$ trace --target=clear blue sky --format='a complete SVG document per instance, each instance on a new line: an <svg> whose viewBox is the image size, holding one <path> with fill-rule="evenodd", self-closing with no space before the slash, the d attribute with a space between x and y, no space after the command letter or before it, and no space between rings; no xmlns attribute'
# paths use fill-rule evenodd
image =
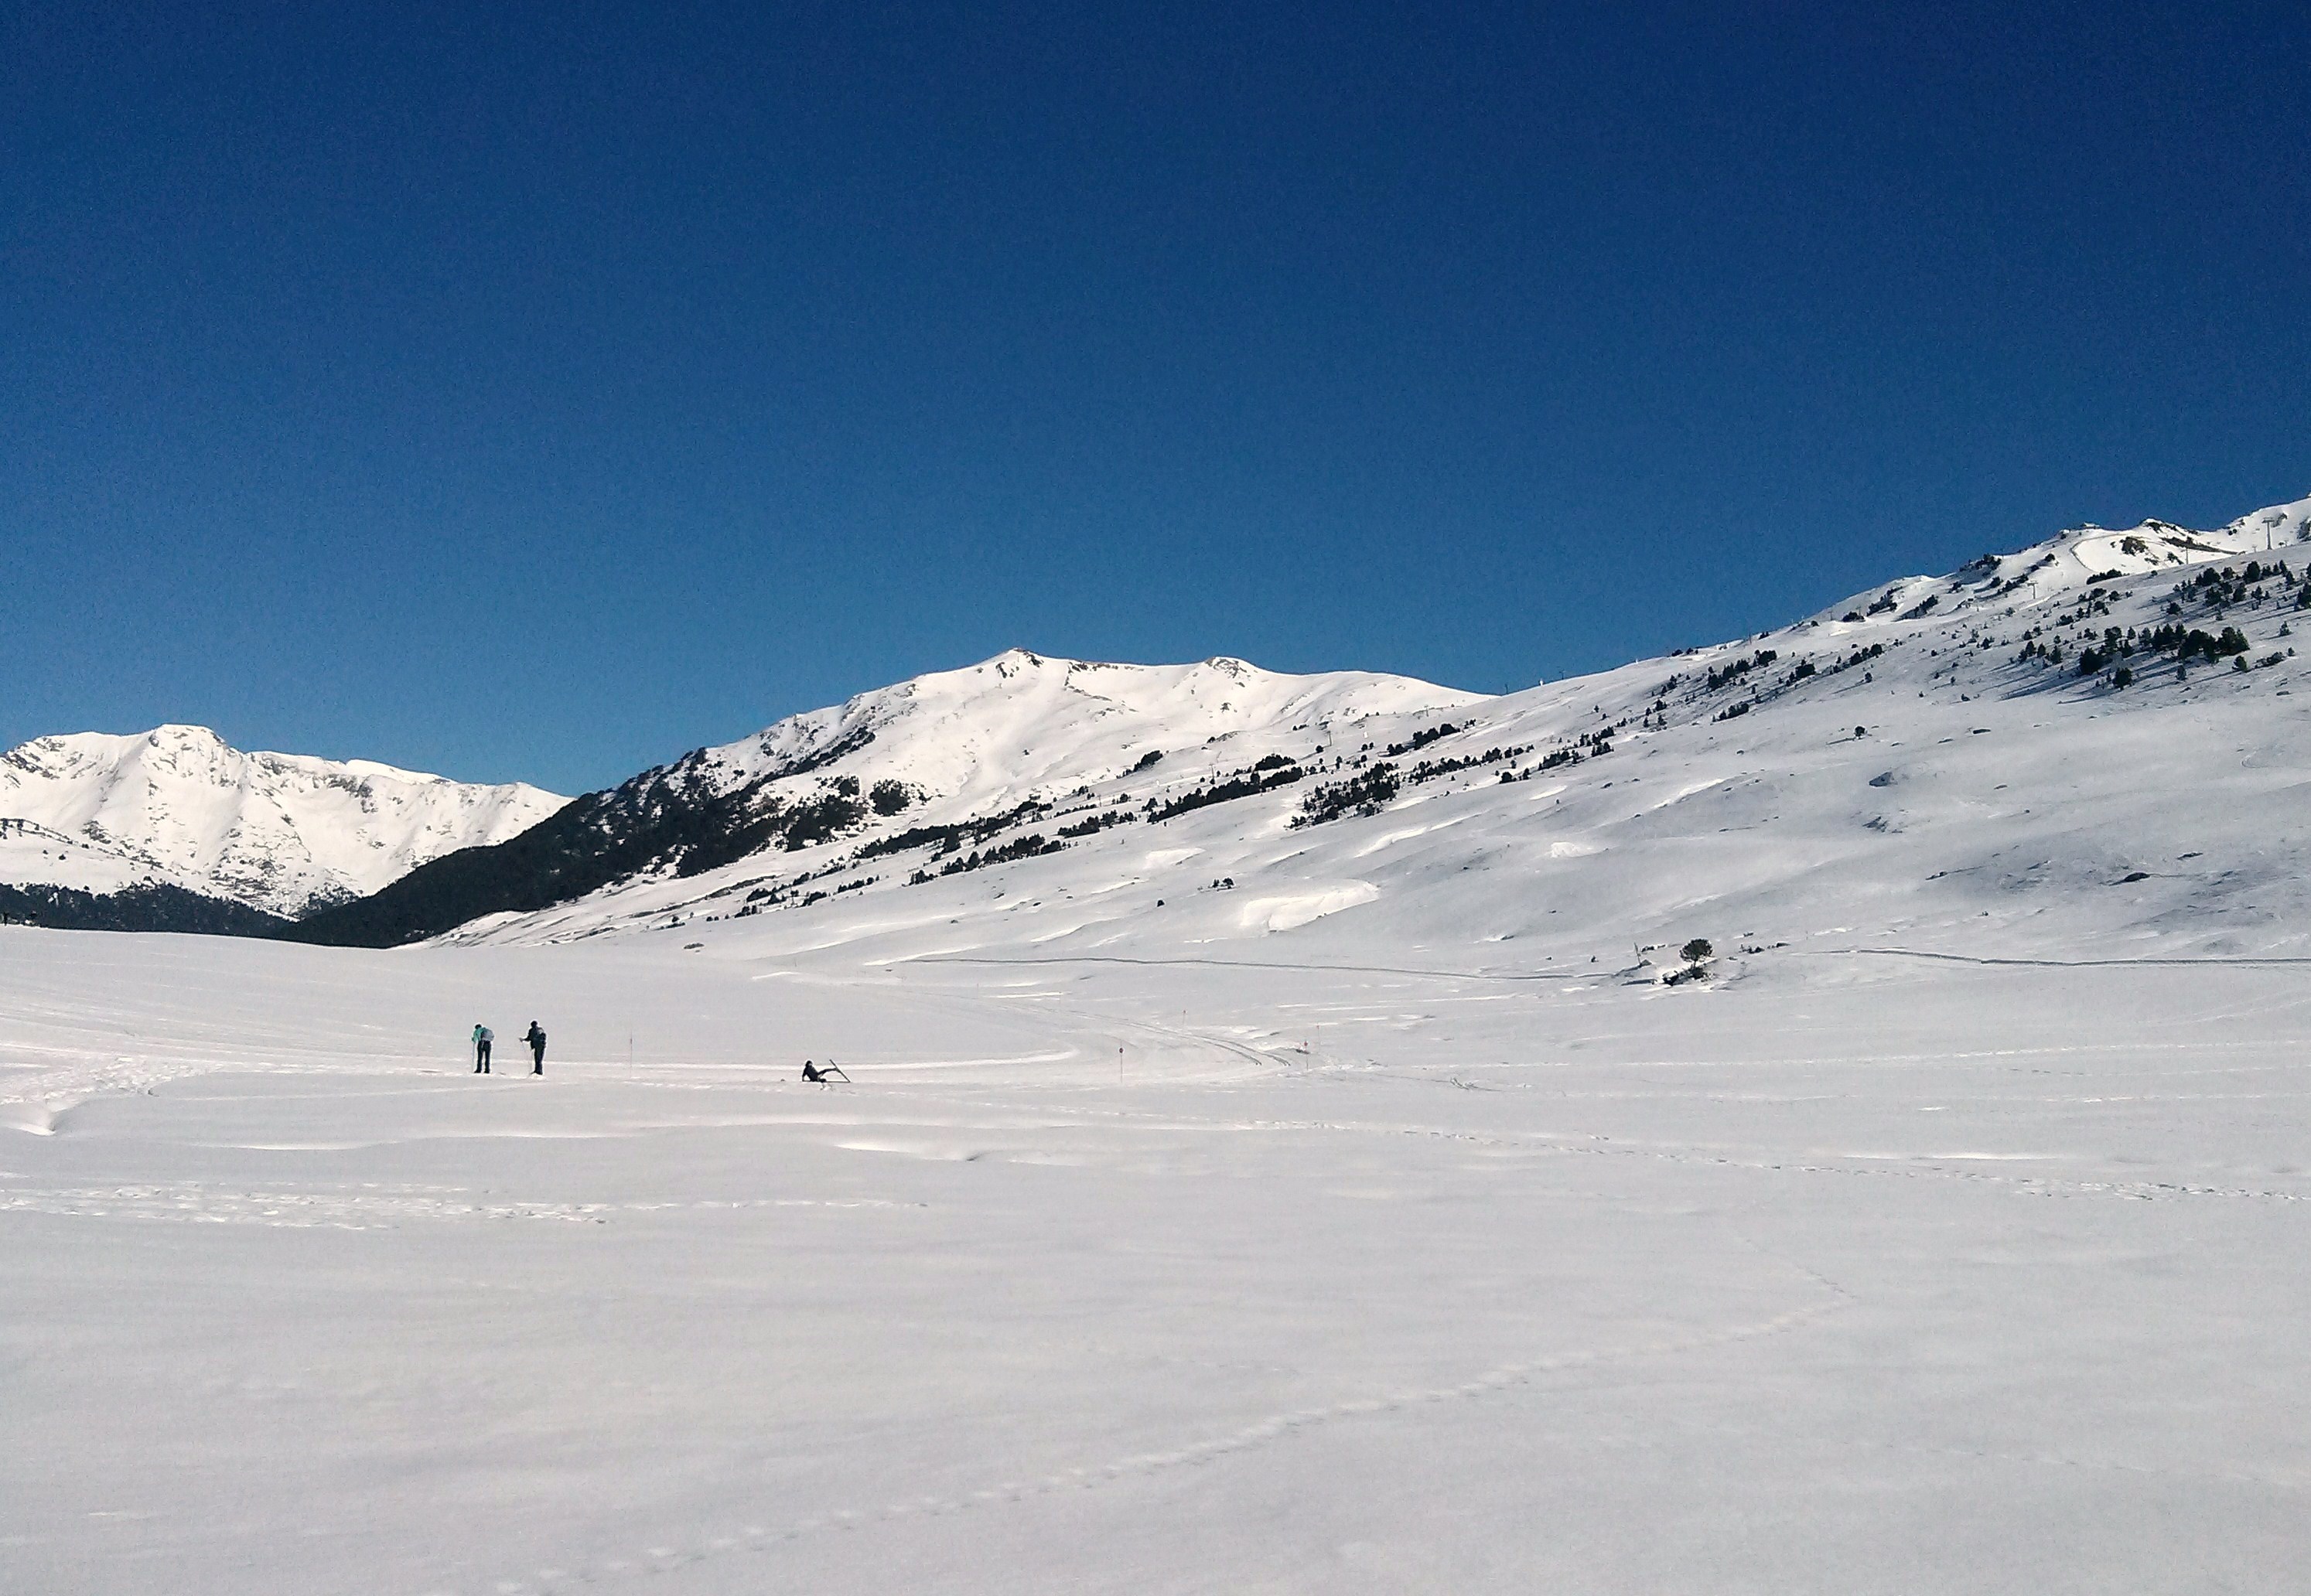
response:
<svg viewBox="0 0 2311 1596"><path fill-rule="evenodd" d="M856 691L1004 649L1153 662L1234 653L1280 669L1384 668L1491 692L1778 624L1889 574L1948 567L2082 520L2216 522L2311 487L2311 11L2301 5L872 5L12 6L0 30L0 738L197 720L238 742L582 789Z"/></svg>

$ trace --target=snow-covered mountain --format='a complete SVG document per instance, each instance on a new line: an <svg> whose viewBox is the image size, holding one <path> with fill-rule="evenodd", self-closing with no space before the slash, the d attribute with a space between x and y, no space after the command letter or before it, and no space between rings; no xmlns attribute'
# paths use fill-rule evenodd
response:
<svg viewBox="0 0 2311 1596"><path fill-rule="evenodd" d="M1290 760L1278 751L1310 741L1363 741L1365 728L1481 702L1478 696L1402 677L1353 672L1288 676L1226 658L1171 667L1068 661L1015 650L972 667L922 676L789 719L735 744L699 750L606 791L589 795L506 846L443 862L371 900L318 917L306 931L318 939L393 943L437 933L484 916L540 909L598 892L658 880L687 881L755 859L781 878L824 875L831 853L893 849L903 836L988 839L1003 833L1016 850L1036 818L1077 813L1088 795L1129 788L1173 793L1268 757L1257 780L1272 787Z"/></svg>
<svg viewBox="0 0 2311 1596"><path fill-rule="evenodd" d="M409 870L458 849L498 842L529 828L569 801L527 785L475 786L377 763L236 750L205 728L170 724L140 735L83 734L38 738L0 754L0 884L106 895L157 885L288 917L373 893Z"/></svg>
<svg viewBox="0 0 2311 1596"><path fill-rule="evenodd" d="M1019 653L883 690L664 767L580 802L514 844L446 861L313 923L317 935L377 942L434 935L525 941L645 932L772 957L835 947L877 959L981 950L1166 957L1279 938L1339 958L1392 948L1513 964L1702 935L1739 946L1818 935L1941 938L1961 950L2032 942L2289 947L2311 928L2310 870L2289 805L2311 757L2291 642L2311 532L2310 497L2202 532L2153 521L2124 531L2087 527L1942 576L1897 579L1776 632L1491 699L1379 676L1279 676L1230 659L1173 667L1088 665Z"/></svg>
<svg viewBox="0 0 2311 1596"><path fill-rule="evenodd" d="M2202 532L2155 521L2125 530L2079 528L2028 549L1876 587L1782 630L1492 699L1374 676L1281 676L1230 659L1167 667L1079 664L1016 651L802 716L592 795L513 843L444 861L311 923L317 937L389 943L429 936L525 942L637 933L781 960L826 949L876 960L981 953L1149 957L1411 955L1516 967L1705 935L1724 947L1866 936L1984 949L2311 948L2311 855L2295 819L2311 757L2291 624L2311 600L2311 497Z"/></svg>
<svg viewBox="0 0 2311 1596"><path fill-rule="evenodd" d="M896 781L917 796L952 804L1025 801L1122 776L1147 757L1266 736L1355 726L1382 716L1452 708L1478 702L1478 696L1400 676L1346 672L1311 676L1282 676L1227 657L1184 666L1155 667L1048 658L1016 648L979 665L917 678L780 722L754 737L700 754L685 763L719 791L835 767L862 781Z"/></svg>

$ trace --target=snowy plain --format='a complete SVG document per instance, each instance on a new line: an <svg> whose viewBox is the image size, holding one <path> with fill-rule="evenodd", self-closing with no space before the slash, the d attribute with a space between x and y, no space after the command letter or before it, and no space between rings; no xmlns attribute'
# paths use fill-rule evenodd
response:
<svg viewBox="0 0 2311 1596"><path fill-rule="evenodd" d="M1716 988L1626 985L1575 966L1537 980L1211 963L798 968L645 945L368 951L11 929L0 932L0 1377L13 1443L0 1455L0 1584L39 1592L1469 1591L2295 1591L2311 1539L2304 1068L2311 969L2291 963L2059 966L1790 952ZM534 1013L553 1033L545 1079L501 1042L497 1075L471 1076L459 1039L477 1017L508 1038ZM806 1088L796 1062L833 1054L858 1084Z"/></svg>

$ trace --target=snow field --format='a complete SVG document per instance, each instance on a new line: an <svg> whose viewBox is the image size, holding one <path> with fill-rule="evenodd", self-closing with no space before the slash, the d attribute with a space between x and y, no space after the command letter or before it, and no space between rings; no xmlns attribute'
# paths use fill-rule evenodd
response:
<svg viewBox="0 0 2311 1596"><path fill-rule="evenodd" d="M13 1439L0 1458L0 1583L38 1592L1474 1591L2291 1591L2307 1548L2305 1042L2311 993L2292 964L1978 965L1888 954L1781 953L1704 989L1624 984L1609 967L1457 974L1269 958L1016 962L999 949L859 970L623 944L353 953L215 939L81 936L0 930L0 1375ZM544 1081L502 1041L495 1077L470 1077L461 1039L477 1018L508 1039L535 1013L553 1035ZM801 1086L799 1059L833 1054L860 1077L850 1090Z"/></svg>

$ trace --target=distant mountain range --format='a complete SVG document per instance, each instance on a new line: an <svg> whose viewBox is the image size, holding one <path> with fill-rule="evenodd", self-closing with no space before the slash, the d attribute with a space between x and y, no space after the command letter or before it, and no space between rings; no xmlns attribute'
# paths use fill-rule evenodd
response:
<svg viewBox="0 0 2311 1596"><path fill-rule="evenodd" d="M170 724L136 736L83 734L38 738L0 754L0 908L53 922L108 928L262 931L328 904L361 898L442 854L519 835L569 802L528 785L475 786L375 763L234 750L206 728Z"/></svg>
<svg viewBox="0 0 2311 1596"><path fill-rule="evenodd" d="M48 882L116 894L140 881L297 920L273 931L309 941L387 946L428 938L545 942L624 934L776 960L834 947L859 956L1206 957L1276 938L1332 957L1418 956L1515 964L1693 929L1738 943L1797 926L1988 946L2271 948L2311 936L2306 851L2293 824L2310 754L2291 622L2311 616L2311 498L2202 532L2156 521L2123 531L2085 527L1942 576L1893 580L1778 631L1495 698L1368 673L1283 676L1234 659L1154 667L1059 660L1021 650L860 695L568 803L527 789L457 789L456 815L406 847L344 844L362 806L302 804L286 832L197 826L162 872ZM93 809L42 821L52 842L120 853L127 832ZM0 876L25 883L22 840L0 837ZM369 881L336 861L371 858Z"/></svg>

